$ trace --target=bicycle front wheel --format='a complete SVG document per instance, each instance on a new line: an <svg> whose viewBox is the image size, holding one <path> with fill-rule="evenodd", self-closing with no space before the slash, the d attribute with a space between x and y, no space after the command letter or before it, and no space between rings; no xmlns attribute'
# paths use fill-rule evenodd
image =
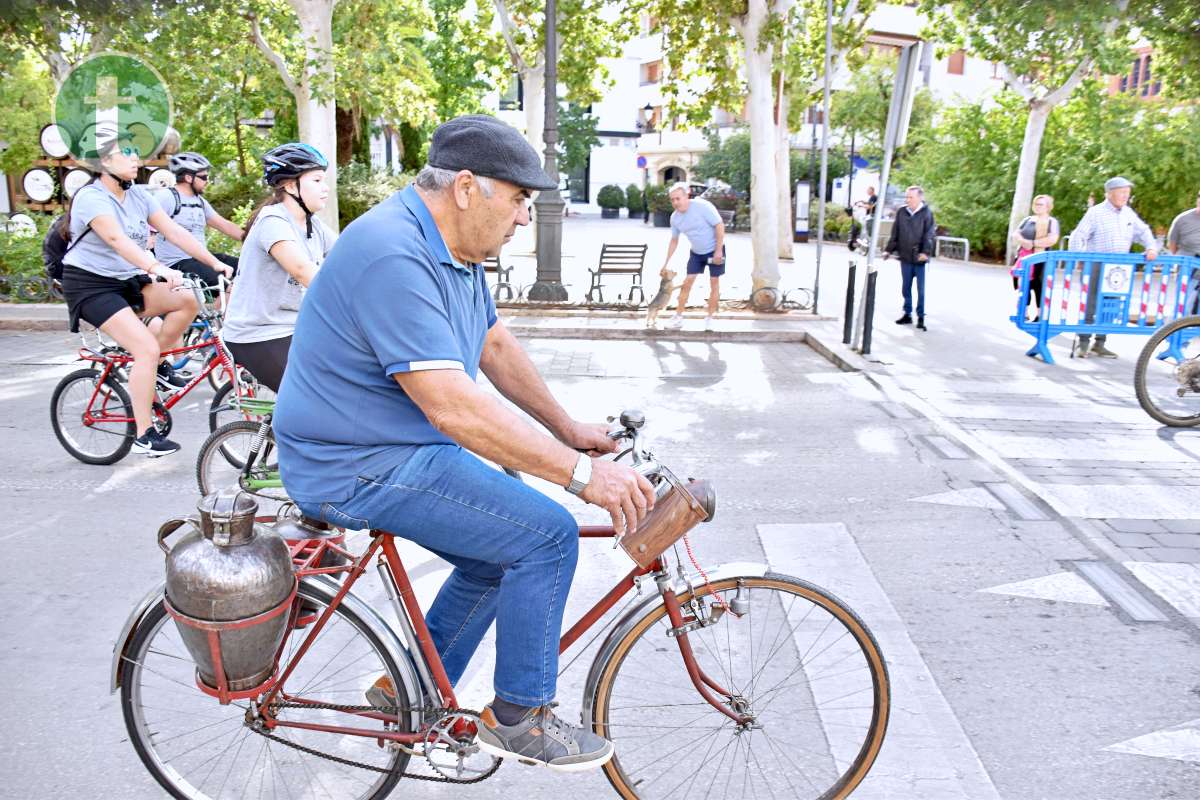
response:
<svg viewBox="0 0 1200 800"><path fill-rule="evenodd" d="M197 457L196 476L200 493L204 495L226 486L236 486L261 497L284 503L289 499L281 484L278 463L278 453L270 427L256 452L252 452L254 443L260 431L262 423L240 420L226 424L210 435L201 447ZM267 512L260 503L260 512Z"/></svg>
<svg viewBox="0 0 1200 800"><path fill-rule="evenodd" d="M379 745L374 738L277 726L272 734L284 742L266 738L255 730L258 706L246 700L223 706L197 688L194 663L161 602L153 607L136 630L121 669L121 703L127 731L140 759L159 784L176 799L267 798L357 800L385 798L398 781L410 758L404 751ZM409 704L396 663L368 625L352 610L339 605L287 682L287 695L314 702L352 706L368 704L364 694L378 677L387 675L399 692L396 704L405 708ZM306 706L280 709L275 717L286 721L355 728L378 726L383 731L383 723L343 711ZM327 606L322 595L303 581L299 593L306 608L322 614ZM286 664L309 632L306 626L289 634L281 664ZM401 715L398 730L411 731L407 715ZM368 765L371 769L348 765L347 761Z"/></svg>
<svg viewBox="0 0 1200 800"><path fill-rule="evenodd" d="M121 460L130 450L136 435L136 425L133 419L133 408L129 395L121 383L110 375L100 384L100 374L96 369L85 368L73 372L63 378L56 387L51 397L50 414L53 431L63 448L81 462L94 465L109 465Z"/></svg>
<svg viewBox="0 0 1200 800"><path fill-rule="evenodd" d="M739 617L727 611L717 623L686 634L700 669L734 696L722 698L730 709L753 716L753 723L743 727L705 702L692 684L675 638L667 636L672 624L662 603L639 620L614 648L600 672L593 709L594 731L614 742L617 753L604 768L609 781L623 798L673 798L690 796L693 789L713 798L743 797L844 798L860 784L880 751L888 722L890 694L886 664L874 638L854 612L820 588L789 576L771 574L714 581L711 590L722 593L727 602L737 596L749 611ZM699 587L695 598L710 608L716 603L707 587ZM693 600L691 594L679 596L681 605Z"/></svg>
<svg viewBox="0 0 1200 800"><path fill-rule="evenodd" d="M1190 427L1200 425L1200 316L1182 317L1164 326L1151 337L1140 353L1135 369L1135 392L1141 406L1153 419L1165 425L1177 427ZM1160 347L1167 358L1158 358Z"/></svg>
<svg viewBox="0 0 1200 800"><path fill-rule="evenodd" d="M227 423L237 420L252 420L257 421L260 417L248 410L241 409L238 404L241 400L250 399L269 401L275 399L275 393L267 387L254 382L243 384L241 396L236 393L238 388L237 382L227 380L216 393L210 405L209 416L209 432L214 432Z"/></svg>

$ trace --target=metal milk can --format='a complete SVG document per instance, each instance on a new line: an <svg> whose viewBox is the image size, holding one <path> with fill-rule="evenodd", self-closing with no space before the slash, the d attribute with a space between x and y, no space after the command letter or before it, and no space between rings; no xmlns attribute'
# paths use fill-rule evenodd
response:
<svg viewBox="0 0 1200 800"><path fill-rule="evenodd" d="M286 632L297 584L288 546L271 528L254 523L258 505L252 496L231 486L205 496L197 506L201 518L169 521L159 532L159 544L166 553L166 605L195 664L203 684L218 691L223 703L229 701L228 693L252 690L272 678L276 653ZM164 539L186 522L194 528L168 550Z"/></svg>

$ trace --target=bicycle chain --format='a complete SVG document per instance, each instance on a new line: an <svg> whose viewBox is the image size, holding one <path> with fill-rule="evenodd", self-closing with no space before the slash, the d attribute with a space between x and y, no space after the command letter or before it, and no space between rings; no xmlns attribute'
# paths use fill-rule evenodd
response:
<svg viewBox="0 0 1200 800"><path fill-rule="evenodd" d="M375 766L332 755L285 739L258 726L250 725L251 730L263 737L299 751L345 765L383 774L391 774L394 770ZM391 714L410 713L412 709L404 709L396 707L359 706L334 704L280 703L273 703L271 709L300 708L308 710L329 710L350 712L363 711ZM474 784L482 781L494 774L502 763L502 759L497 759L491 769L478 776L468 779L453 779L443 776L431 776L403 771L399 772L399 777L431 782L459 784ZM478 713L464 708L456 711L478 715Z"/></svg>

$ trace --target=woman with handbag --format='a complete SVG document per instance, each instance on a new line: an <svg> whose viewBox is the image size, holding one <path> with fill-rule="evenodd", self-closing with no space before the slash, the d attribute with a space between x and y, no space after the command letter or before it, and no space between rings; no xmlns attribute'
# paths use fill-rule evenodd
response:
<svg viewBox="0 0 1200 800"><path fill-rule="evenodd" d="M1053 197L1042 194L1034 197L1032 204L1032 214L1023 219L1013 233L1018 252L1012 270L1014 289L1019 290L1022 261L1026 256L1042 252L1056 244L1060 237L1060 227L1057 219L1050 214L1053 208ZM1033 321L1038 321L1042 307L1044 283L1044 265L1040 263L1033 266L1031 277L1031 294L1035 301L1036 313Z"/></svg>

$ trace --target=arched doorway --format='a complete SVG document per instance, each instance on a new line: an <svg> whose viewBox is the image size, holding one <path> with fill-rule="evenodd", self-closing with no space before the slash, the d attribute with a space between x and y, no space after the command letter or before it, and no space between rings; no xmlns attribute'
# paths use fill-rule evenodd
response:
<svg viewBox="0 0 1200 800"><path fill-rule="evenodd" d="M661 181L663 185L669 186L677 182L683 182L687 180L686 172L683 168L676 166L671 166L665 168L660 171Z"/></svg>

